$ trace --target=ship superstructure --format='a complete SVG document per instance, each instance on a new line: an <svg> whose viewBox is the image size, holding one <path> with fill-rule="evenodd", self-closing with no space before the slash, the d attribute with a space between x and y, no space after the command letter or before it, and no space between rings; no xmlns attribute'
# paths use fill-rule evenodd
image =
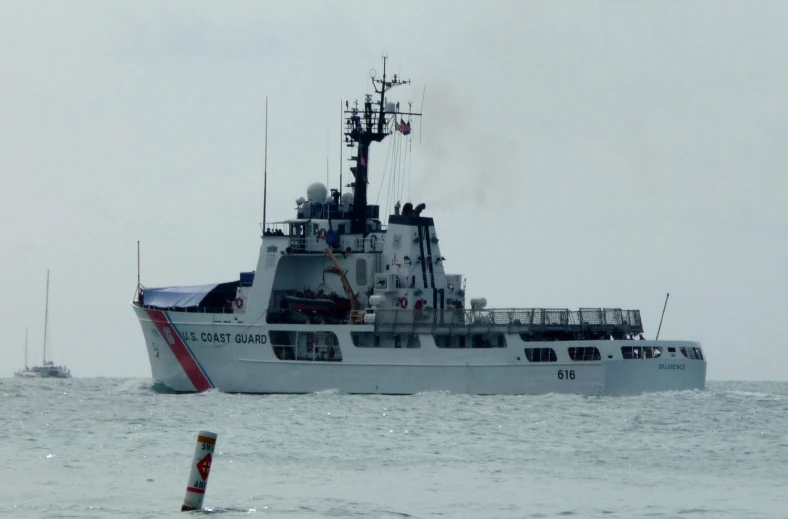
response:
<svg viewBox="0 0 788 519"><path fill-rule="evenodd" d="M448 271L434 219L427 214L425 203L397 202L392 214L381 215L381 206L368 203L367 190L371 147L395 132L410 135L412 118L419 115L387 99L390 89L409 82L387 76L385 60L381 79L371 74L375 95L367 95L362 104L346 104L345 141L353 151L352 182L345 193L314 182L298 200L294 219L264 224L257 268L230 282L189 287L150 288L139 285L133 308L141 323L155 382L174 391L202 391L214 388L230 392L261 393L300 393L331 389L352 393L408 394L434 390L479 394L529 394L557 392L588 394L635 394L648 391L695 389L705 387L706 364L699 342L644 340L640 311L611 308L551 309L539 308L487 309L484 298L466 300L464 276Z"/></svg>

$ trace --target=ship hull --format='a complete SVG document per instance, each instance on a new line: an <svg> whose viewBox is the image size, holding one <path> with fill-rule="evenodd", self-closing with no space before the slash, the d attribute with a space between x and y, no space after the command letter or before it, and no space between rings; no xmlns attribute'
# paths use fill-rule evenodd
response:
<svg viewBox="0 0 788 519"><path fill-rule="evenodd" d="M70 373L66 373L59 371L52 371L54 372L47 371L41 372L29 371L15 372L14 375L16 378L35 379L50 378L60 379L64 379L71 378Z"/></svg>
<svg viewBox="0 0 788 519"><path fill-rule="evenodd" d="M374 348L354 346L349 331L372 332L374 327L355 325L322 326L319 331L336 334L342 359L280 360L270 342L271 331L313 331L315 326L305 325L278 326L249 325L233 320L231 315L166 312L135 307L144 335L155 385L176 392L192 392L216 389L224 392L266 394L273 393L307 393L330 390L353 394L412 394L430 391L486 395L566 393L588 395L632 395L647 392L704 389L706 376L706 361L681 355L682 349L701 348L699 343L687 341L571 341L525 342L516 334L506 335L506 347L473 349L438 348L430 335L422 335L420 348ZM660 358L624 359L621 348L626 346L659 347L664 352ZM524 348L552 348L557 354L556 362L528 362ZM568 348L598 348L601 359L594 361L573 361L567 354Z"/></svg>

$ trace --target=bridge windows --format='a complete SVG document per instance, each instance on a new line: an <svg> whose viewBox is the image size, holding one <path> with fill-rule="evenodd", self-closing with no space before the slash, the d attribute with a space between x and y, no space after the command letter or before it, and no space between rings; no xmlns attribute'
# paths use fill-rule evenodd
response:
<svg viewBox="0 0 788 519"><path fill-rule="evenodd" d="M557 357L555 351L551 348L525 348L524 351L526 357L529 362L557 362Z"/></svg>
<svg viewBox="0 0 788 519"><path fill-rule="evenodd" d="M622 357L625 359L656 359L661 357L664 349L660 347L644 346L646 347L632 346L621 346Z"/></svg>
<svg viewBox="0 0 788 519"><path fill-rule="evenodd" d="M574 361L601 361L601 355L599 349L595 347L570 347L568 349L569 357Z"/></svg>

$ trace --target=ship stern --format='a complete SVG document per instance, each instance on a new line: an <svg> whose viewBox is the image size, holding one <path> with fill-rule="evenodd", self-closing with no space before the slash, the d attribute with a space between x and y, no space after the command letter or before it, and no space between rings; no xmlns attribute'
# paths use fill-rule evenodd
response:
<svg viewBox="0 0 788 519"><path fill-rule="evenodd" d="M645 358L638 356L621 360L609 360L605 362L605 384L603 393L609 395L635 395L653 392L699 390L705 389L707 363L699 342L686 341L632 341L632 349L650 351L660 350L662 355Z"/></svg>

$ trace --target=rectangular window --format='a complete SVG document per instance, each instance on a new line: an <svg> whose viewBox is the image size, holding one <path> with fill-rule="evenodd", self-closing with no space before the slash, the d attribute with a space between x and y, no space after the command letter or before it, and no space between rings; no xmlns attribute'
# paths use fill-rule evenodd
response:
<svg viewBox="0 0 788 519"><path fill-rule="evenodd" d="M505 338L503 334L497 334L494 333L490 334L475 334L471 336L472 346L474 348L495 348L506 347Z"/></svg>
<svg viewBox="0 0 788 519"><path fill-rule="evenodd" d="M643 347L635 346L625 346L621 348L623 359L653 359L660 358L663 352L663 347L655 347L647 346Z"/></svg>
<svg viewBox="0 0 788 519"><path fill-rule="evenodd" d="M298 332L296 350L296 360L303 361L315 361L336 362L342 360L341 352L337 337L333 332Z"/></svg>
<svg viewBox="0 0 788 519"><path fill-rule="evenodd" d="M297 332L284 331L278 330L272 330L268 332L270 341L274 353L279 360L295 360L295 357Z"/></svg>
<svg viewBox="0 0 788 519"><path fill-rule="evenodd" d="M357 347L364 348L420 348L421 346L418 334L394 334L367 332L351 332L352 343Z"/></svg>
<svg viewBox="0 0 788 519"><path fill-rule="evenodd" d="M449 349L466 348L466 336L448 335L433 335L437 348L444 348Z"/></svg>
<svg viewBox="0 0 788 519"><path fill-rule="evenodd" d="M572 361L601 361L601 355L597 347L571 347L567 350Z"/></svg>
<svg viewBox="0 0 788 519"><path fill-rule="evenodd" d="M555 351L551 348L525 348L524 352L529 362L557 362L557 357Z"/></svg>
<svg viewBox="0 0 788 519"><path fill-rule="evenodd" d="M703 360L703 356L700 348L696 347L688 347L690 348L681 347L680 350L682 354L686 357L693 360Z"/></svg>
<svg viewBox="0 0 788 519"><path fill-rule="evenodd" d="M342 361L342 352L336 335L332 332L304 332L270 331L269 335L272 348L274 353L279 360L311 361L336 362Z"/></svg>

